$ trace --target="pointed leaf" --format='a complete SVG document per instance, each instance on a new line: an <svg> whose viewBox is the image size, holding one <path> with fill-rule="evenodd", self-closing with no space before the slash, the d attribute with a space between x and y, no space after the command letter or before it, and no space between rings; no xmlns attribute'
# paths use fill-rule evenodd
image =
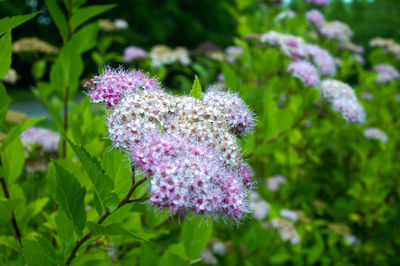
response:
<svg viewBox="0 0 400 266"><path fill-rule="evenodd" d="M148 241L144 239L137 236L135 230L129 230L122 227L118 224L112 224L104 226L92 222L88 222L88 227L91 233L95 235L119 236L127 236L145 241Z"/></svg>
<svg viewBox="0 0 400 266"><path fill-rule="evenodd" d="M182 241L184 245L187 256L192 259L198 258L200 256L200 252L206 247L208 242L210 239L212 232L212 219L206 219L200 216L196 216L188 219L188 217L185 219L182 230Z"/></svg>
<svg viewBox="0 0 400 266"><path fill-rule="evenodd" d="M76 10L73 14L70 21L70 25L72 29L73 30L86 21L110 9L115 7L115 5L91 5L93 6L84 7Z"/></svg>
<svg viewBox="0 0 400 266"><path fill-rule="evenodd" d="M113 192L114 188L114 184L110 177L104 173L104 172L101 168L99 163L96 158L92 157L82 146L74 144L68 138L67 140L70 145L86 170L94 186L95 193L101 205L102 213L107 212L107 211L111 212L116 209L119 203L119 200L116 194Z"/></svg>
<svg viewBox="0 0 400 266"><path fill-rule="evenodd" d="M7 114L8 106L10 99L4 86L0 81L0 127L1 127L5 119Z"/></svg>
<svg viewBox="0 0 400 266"><path fill-rule="evenodd" d="M6 34L1 37L0 38L0 63L1 61L0 68L0 80L6 75L11 65L11 56L12 52L11 39L11 33L9 30Z"/></svg>
<svg viewBox="0 0 400 266"><path fill-rule="evenodd" d="M195 76L195 80L194 80L192 88L190 92L190 96L191 96L199 100L203 99L202 98L202 90L200 82L196 74Z"/></svg>
<svg viewBox="0 0 400 266"><path fill-rule="evenodd" d="M98 22L94 22L84 27L74 34L71 39L69 43L74 47L76 47L79 54L81 54L91 49L97 44Z"/></svg>
<svg viewBox="0 0 400 266"><path fill-rule="evenodd" d="M0 35L4 34L5 32L9 31L23 23L31 19L40 13L41 12L36 12L34 13L28 14L26 15L22 15L10 17L6 17L0 20Z"/></svg>
<svg viewBox="0 0 400 266"><path fill-rule="evenodd" d="M65 213L72 222L76 229L79 233L85 226L86 220L86 214L85 210L84 199L86 191L80 184L78 180L65 169L60 165L56 162L54 162L55 169L56 173L56 191L55 198L60 207Z"/></svg>
<svg viewBox="0 0 400 266"><path fill-rule="evenodd" d="M52 18L57 27L64 42L64 44L67 40L68 38L68 26L66 18L62 11L57 2L57 0L45 0L46 7L47 7Z"/></svg>
<svg viewBox="0 0 400 266"><path fill-rule="evenodd" d="M28 119L26 120L14 127L12 129L7 135L7 136L0 147L0 153L2 153L20 134L28 128L41 121L45 118L34 118Z"/></svg>
<svg viewBox="0 0 400 266"><path fill-rule="evenodd" d="M25 161L25 151L23 146L20 140L17 137L9 146L4 152L1 157L1 159L3 166L3 174L5 175L8 186L12 184L17 180L21 173L23 169Z"/></svg>
<svg viewBox="0 0 400 266"><path fill-rule="evenodd" d="M30 266L56 265L52 258L48 256L45 249L36 241L34 240L23 239L22 244L23 242L23 253L26 264Z"/></svg>

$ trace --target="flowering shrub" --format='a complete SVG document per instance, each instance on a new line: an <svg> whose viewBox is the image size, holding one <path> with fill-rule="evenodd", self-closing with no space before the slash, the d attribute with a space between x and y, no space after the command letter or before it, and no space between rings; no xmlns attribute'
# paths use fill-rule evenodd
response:
<svg viewBox="0 0 400 266"><path fill-rule="evenodd" d="M106 18L103 12L116 7L112 5L83 6L87 1L46 1L46 11L40 17L50 15L59 34L59 42L50 42L44 37L16 36L14 28L39 15L36 13L0 19L0 184L0 261L6 265L184 265L199 264L238 265L398 265L399 181L398 151L400 138L396 131L399 125L400 109L398 41L375 37L367 48L355 43L358 32L344 22L326 20L325 15L337 1L314 0L294 1L281 6L278 1L239 1L228 11L237 19L236 38L225 48L205 41L196 48L162 44L141 47L124 39L132 30L133 18ZM47 110L45 118L13 111L14 88L26 83ZM19 62L29 58L31 73L21 70Z"/></svg>

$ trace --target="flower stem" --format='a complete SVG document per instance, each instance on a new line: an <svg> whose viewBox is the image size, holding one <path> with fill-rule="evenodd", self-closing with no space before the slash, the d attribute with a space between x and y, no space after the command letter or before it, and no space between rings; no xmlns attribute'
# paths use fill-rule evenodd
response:
<svg viewBox="0 0 400 266"><path fill-rule="evenodd" d="M11 219L12 225L16 234L17 238L18 241L21 246L22 244L21 240L22 236L22 235L18 226L15 216L14 212L12 210L11 215ZM9 191L8 190L7 185L4 178L0 178L0 182L5 196L7 199L10 199Z"/></svg>

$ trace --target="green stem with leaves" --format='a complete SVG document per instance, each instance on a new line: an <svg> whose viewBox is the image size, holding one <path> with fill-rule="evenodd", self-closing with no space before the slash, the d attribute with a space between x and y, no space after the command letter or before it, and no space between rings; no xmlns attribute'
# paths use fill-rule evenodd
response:
<svg viewBox="0 0 400 266"><path fill-rule="evenodd" d="M148 178L146 177L142 179L137 182L135 180L135 170L133 166L132 168L132 183L130 188L126 196L120 202L118 206L114 211L114 212L123 206L130 203L134 202L147 200L149 197L130 199L135 190L142 184L148 180ZM77 241L72 251L65 264L69 265L76 256L76 254L80 247L93 235L92 232L89 232L81 239ZM107 211L107 212L102 215L98 220L96 223L99 225L103 223L108 216L113 213Z"/></svg>

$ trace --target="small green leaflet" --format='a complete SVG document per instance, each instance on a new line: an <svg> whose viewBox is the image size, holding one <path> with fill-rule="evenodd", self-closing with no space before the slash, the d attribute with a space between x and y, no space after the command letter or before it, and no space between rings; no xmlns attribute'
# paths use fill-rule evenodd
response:
<svg viewBox="0 0 400 266"><path fill-rule="evenodd" d="M195 80L194 80L192 88L190 92L190 96L191 96L199 100L202 100L202 90L200 82L196 74L195 76Z"/></svg>
<svg viewBox="0 0 400 266"><path fill-rule="evenodd" d="M182 241L187 255L191 260L200 256L200 252L206 247L209 240L212 234L212 227L213 229L212 219L206 219L202 217L198 216L192 217L186 217L183 225L182 232Z"/></svg>
<svg viewBox="0 0 400 266"><path fill-rule="evenodd" d="M119 236L129 236L133 238L148 242L144 239L137 236L135 230L129 230L122 227L118 224L112 224L104 226L92 222L88 222L88 227L91 233L95 235Z"/></svg>

